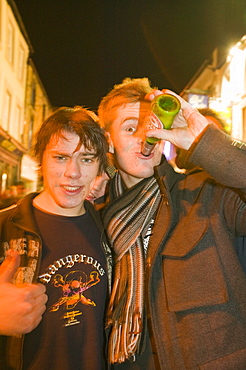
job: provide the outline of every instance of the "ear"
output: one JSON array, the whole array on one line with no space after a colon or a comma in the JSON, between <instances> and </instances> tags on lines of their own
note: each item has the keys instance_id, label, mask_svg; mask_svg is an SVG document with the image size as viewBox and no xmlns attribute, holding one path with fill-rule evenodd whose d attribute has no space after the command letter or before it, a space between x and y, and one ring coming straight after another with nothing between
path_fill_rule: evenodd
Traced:
<instances>
[{"instance_id":1,"label":"ear","mask_svg":"<svg viewBox=\"0 0 246 370\"><path fill-rule=\"evenodd\" d=\"M109 132L107 132L105 133L109 146L109 153L113 153L112 154L114 153L114 148L112 140Z\"/></svg>"}]
</instances>

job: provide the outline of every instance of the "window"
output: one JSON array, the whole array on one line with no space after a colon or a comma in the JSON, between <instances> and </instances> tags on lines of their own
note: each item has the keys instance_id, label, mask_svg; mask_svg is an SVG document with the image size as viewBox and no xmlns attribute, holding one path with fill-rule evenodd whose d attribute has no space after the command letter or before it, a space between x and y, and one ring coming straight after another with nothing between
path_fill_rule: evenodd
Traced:
<instances>
[{"instance_id":1,"label":"window","mask_svg":"<svg viewBox=\"0 0 246 370\"><path fill-rule=\"evenodd\" d=\"M33 133L34 121L34 117L32 116L31 115L30 120L28 132L28 148L29 150L32 146Z\"/></svg>"},{"instance_id":2,"label":"window","mask_svg":"<svg viewBox=\"0 0 246 370\"><path fill-rule=\"evenodd\" d=\"M12 64L13 64L14 58L14 30L13 26L9 21L7 31L7 60Z\"/></svg>"},{"instance_id":3,"label":"window","mask_svg":"<svg viewBox=\"0 0 246 370\"><path fill-rule=\"evenodd\" d=\"M9 91L6 91L4 99L4 106L2 120L3 126L3 130L4 128L7 132L9 129L10 121L10 117L11 107L12 97Z\"/></svg>"},{"instance_id":4,"label":"window","mask_svg":"<svg viewBox=\"0 0 246 370\"><path fill-rule=\"evenodd\" d=\"M234 100L234 98L238 95L243 93L244 89L244 79L243 77L245 65L245 58L244 53L241 49L235 48L233 56L231 60L230 67L230 87L232 95L232 99Z\"/></svg>"},{"instance_id":5,"label":"window","mask_svg":"<svg viewBox=\"0 0 246 370\"><path fill-rule=\"evenodd\" d=\"M33 107L35 107L36 95L36 83L33 79L31 89L31 102L30 102Z\"/></svg>"},{"instance_id":6,"label":"window","mask_svg":"<svg viewBox=\"0 0 246 370\"><path fill-rule=\"evenodd\" d=\"M23 81L24 71L24 65L25 53L23 48L20 44L18 55L18 61L17 74L17 78L21 81Z\"/></svg>"},{"instance_id":7,"label":"window","mask_svg":"<svg viewBox=\"0 0 246 370\"><path fill-rule=\"evenodd\" d=\"M2 4L1 0L0 1L0 45L1 47L2 32Z\"/></svg>"},{"instance_id":8,"label":"window","mask_svg":"<svg viewBox=\"0 0 246 370\"><path fill-rule=\"evenodd\" d=\"M17 135L16 138L21 141L23 132L22 122L21 117L22 117L22 113L21 109L19 105L17 105L16 108L15 114L15 118L13 130L13 136Z\"/></svg>"}]
</instances>

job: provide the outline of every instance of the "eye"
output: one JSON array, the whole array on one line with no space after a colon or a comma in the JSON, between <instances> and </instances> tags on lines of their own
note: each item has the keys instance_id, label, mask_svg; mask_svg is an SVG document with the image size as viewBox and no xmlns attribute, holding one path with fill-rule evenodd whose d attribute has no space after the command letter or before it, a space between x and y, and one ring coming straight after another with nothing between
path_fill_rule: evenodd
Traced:
<instances>
[{"instance_id":1,"label":"eye","mask_svg":"<svg viewBox=\"0 0 246 370\"><path fill-rule=\"evenodd\" d=\"M82 162L85 163L91 163L92 161L92 159L88 158L82 158Z\"/></svg>"},{"instance_id":2,"label":"eye","mask_svg":"<svg viewBox=\"0 0 246 370\"><path fill-rule=\"evenodd\" d=\"M127 119L123 122L121 126L121 130L130 134L135 133L137 129L138 124L138 120L135 118L129 118Z\"/></svg>"},{"instance_id":3,"label":"eye","mask_svg":"<svg viewBox=\"0 0 246 370\"><path fill-rule=\"evenodd\" d=\"M126 131L131 132L135 132L136 131L136 127L132 126L129 127L128 128L127 126Z\"/></svg>"},{"instance_id":4,"label":"eye","mask_svg":"<svg viewBox=\"0 0 246 370\"><path fill-rule=\"evenodd\" d=\"M53 157L58 161L64 161L68 158L65 156L61 155L57 155Z\"/></svg>"},{"instance_id":5,"label":"eye","mask_svg":"<svg viewBox=\"0 0 246 370\"><path fill-rule=\"evenodd\" d=\"M81 160L83 163L88 164L94 163L96 159L95 157L82 157Z\"/></svg>"}]
</instances>

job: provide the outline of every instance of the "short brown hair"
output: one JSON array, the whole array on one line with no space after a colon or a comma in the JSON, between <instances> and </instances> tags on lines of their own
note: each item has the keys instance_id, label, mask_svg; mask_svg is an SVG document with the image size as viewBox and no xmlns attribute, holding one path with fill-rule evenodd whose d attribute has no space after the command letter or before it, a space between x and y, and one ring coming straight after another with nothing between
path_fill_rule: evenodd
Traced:
<instances>
[{"instance_id":1,"label":"short brown hair","mask_svg":"<svg viewBox=\"0 0 246 370\"><path fill-rule=\"evenodd\" d=\"M79 136L80 140L78 148L82 145L88 150L94 149L95 153L95 157L99 159L99 171L100 173L104 171L107 165L107 159L108 145L107 140L104 134L104 130L100 126L98 122L98 118L94 112L80 106L72 107L62 107L58 109L44 121L36 135L36 141L34 147L34 153L41 166L42 164L43 154L50 140L53 135L62 136L64 132L69 132L77 134Z\"/></svg>"},{"instance_id":2,"label":"short brown hair","mask_svg":"<svg viewBox=\"0 0 246 370\"><path fill-rule=\"evenodd\" d=\"M104 127L106 131L109 131L112 122L115 118L115 112L118 107L124 104L131 103L135 103L144 100L145 95L154 89L150 86L150 82L148 78L136 78L138 79L125 78L121 84L115 85L113 89L101 100L98 110L98 115L100 120L100 124Z\"/></svg>"}]
</instances>

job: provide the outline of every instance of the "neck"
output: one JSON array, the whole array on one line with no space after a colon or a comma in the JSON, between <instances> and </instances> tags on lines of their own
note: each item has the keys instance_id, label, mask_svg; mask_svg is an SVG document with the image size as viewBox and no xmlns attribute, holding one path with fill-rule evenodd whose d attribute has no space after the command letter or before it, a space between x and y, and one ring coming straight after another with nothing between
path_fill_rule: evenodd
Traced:
<instances>
[{"instance_id":1,"label":"neck","mask_svg":"<svg viewBox=\"0 0 246 370\"><path fill-rule=\"evenodd\" d=\"M56 203L53 198L50 198L45 192L41 192L40 194L33 199L33 206L42 211L48 213L53 214L70 217L74 217L82 215L86 212L84 205L84 202L79 205L79 206L72 208L65 208L57 204Z\"/></svg>"},{"instance_id":2,"label":"neck","mask_svg":"<svg viewBox=\"0 0 246 370\"><path fill-rule=\"evenodd\" d=\"M129 189L131 188L143 180L143 178L137 178L129 175L124 172L123 173L120 169L119 172L124 183L127 188Z\"/></svg>"}]
</instances>

